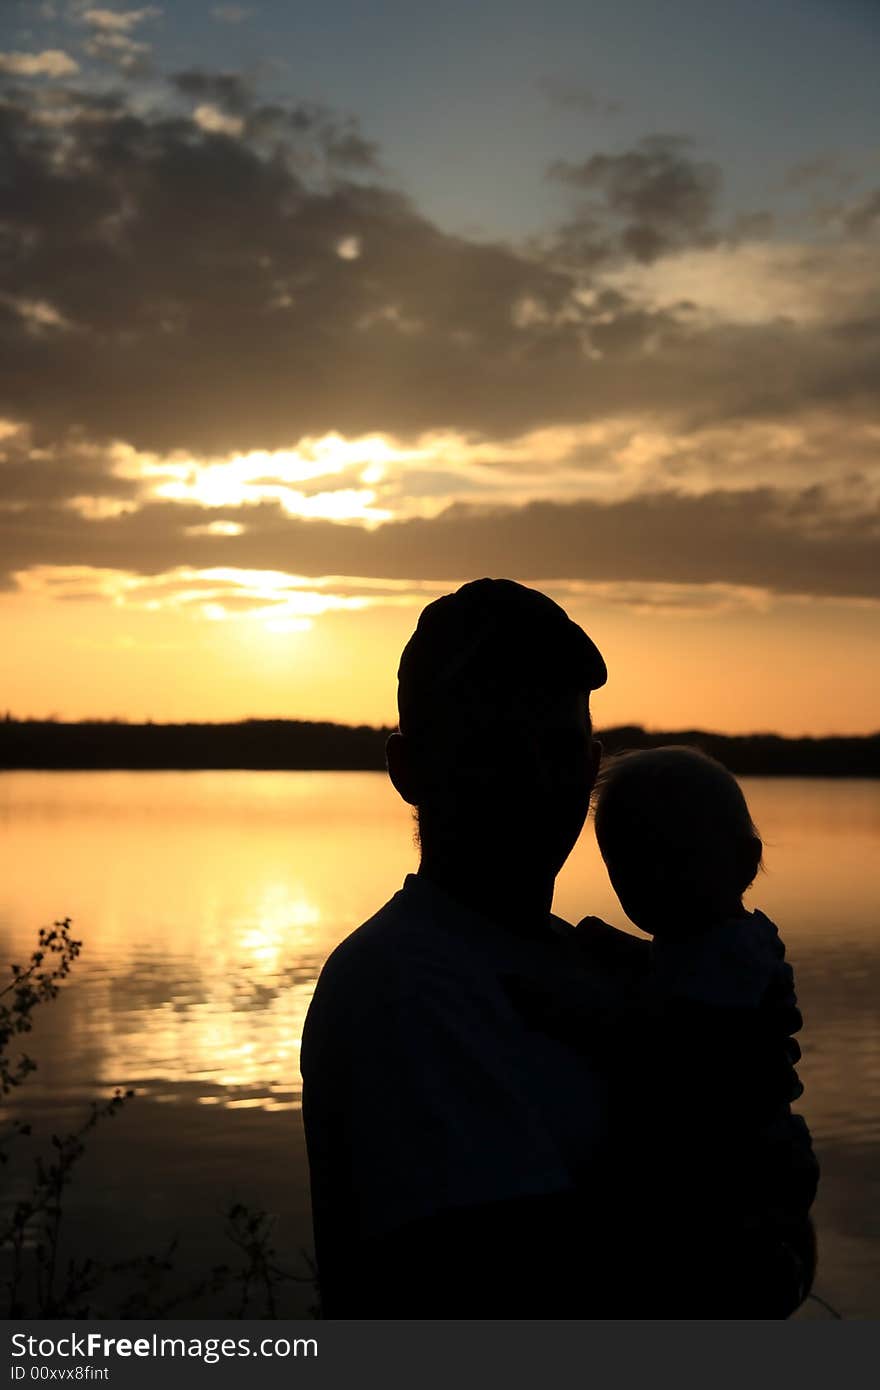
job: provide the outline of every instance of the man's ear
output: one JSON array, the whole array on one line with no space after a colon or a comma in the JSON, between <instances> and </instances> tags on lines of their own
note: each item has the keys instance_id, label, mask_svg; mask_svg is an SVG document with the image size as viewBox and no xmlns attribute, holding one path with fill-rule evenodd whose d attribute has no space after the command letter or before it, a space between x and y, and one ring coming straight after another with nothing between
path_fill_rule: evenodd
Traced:
<instances>
[{"instance_id":1,"label":"man's ear","mask_svg":"<svg viewBox=\"0 0 880 1390\"><path fill-rule=\"evenodd\" d=\"M386 763L389 777L395 789L404 801L413 806L419 805L418 785L411 741L399 732L394 732L388 738L386 744Z\"/></svg>"}]
</instances>

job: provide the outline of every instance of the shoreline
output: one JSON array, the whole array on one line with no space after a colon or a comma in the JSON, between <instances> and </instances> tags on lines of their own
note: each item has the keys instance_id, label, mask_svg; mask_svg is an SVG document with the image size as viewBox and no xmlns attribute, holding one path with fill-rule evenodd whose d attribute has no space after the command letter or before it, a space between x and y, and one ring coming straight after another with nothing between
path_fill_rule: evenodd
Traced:
<instances>
[{"instance_id":1,"label":"shoreline","mask_svg":"<svg viewBox=\"0 0 880 1390\"><path fill-rule=\"evenodd\" d=\"M127 723L120 721L17 720L8 716L0 721L0 771L384 771L385 743L392 728L290 720L246 720L234 723ZM651 732L634 725L597 730L607 756L627 749L644 749L672 743L695 746L719 760L734 774L744 776L868 779L880 777L880 734L798 737L767 733L729 735L696 729Z\"/></svg>"}]
</instances>

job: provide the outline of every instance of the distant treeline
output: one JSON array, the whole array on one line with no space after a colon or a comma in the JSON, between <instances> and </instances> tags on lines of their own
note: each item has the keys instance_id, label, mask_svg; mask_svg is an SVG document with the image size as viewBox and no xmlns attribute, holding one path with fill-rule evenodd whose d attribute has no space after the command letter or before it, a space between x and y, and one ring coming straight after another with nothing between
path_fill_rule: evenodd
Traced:
<instances>
[{"instance_id":1,"label":"distant treeline","mask_svg":"<svg viewBox=\"0 0 880 1390\"><path fill-rule=\"evenodd\" d=\"M0 769L98 769L167 770L194 769L377 770L384 768L384 744L391 729L289 720L249 720L225 724L132 724L120 721L63 722L54 720L19 720L8 717L0 722ZM635 726L598 730L607 753L671 743L699 746L737 774L779 776L880 777L880 735L792 739L770 734L729 736L695 730L654 733Z\"/></svg>"}]
</instances>

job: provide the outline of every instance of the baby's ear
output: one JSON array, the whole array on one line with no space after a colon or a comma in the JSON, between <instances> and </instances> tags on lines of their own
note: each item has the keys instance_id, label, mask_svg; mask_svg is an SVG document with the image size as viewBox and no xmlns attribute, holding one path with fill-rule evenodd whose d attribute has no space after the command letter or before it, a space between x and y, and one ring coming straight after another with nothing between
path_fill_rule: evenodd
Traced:
<instances>
[{"instance_id":1,"label":"baby's ear","mask_svg":"<svg viewBox=\"0 0 880 1390\"><path fill-rule=\"evenodd\" d=\"M743 893L752 884L761 866L763 853L763 843L757 835L750 835L739 842L739 869L742 880L742 889Z\"/></svg>"},{"instance_id":2,"label":"baby's ear","mask_svg":"<svg viewBox=\"0 0 880 1390\"><path fill-rule=\"evenodd\" d=\"M594 737L591 740L590 754L591 764L591 786L595 787L596 780L598 776L602 761L604 750L601 741Z\"/></svg>"}]
</instances>

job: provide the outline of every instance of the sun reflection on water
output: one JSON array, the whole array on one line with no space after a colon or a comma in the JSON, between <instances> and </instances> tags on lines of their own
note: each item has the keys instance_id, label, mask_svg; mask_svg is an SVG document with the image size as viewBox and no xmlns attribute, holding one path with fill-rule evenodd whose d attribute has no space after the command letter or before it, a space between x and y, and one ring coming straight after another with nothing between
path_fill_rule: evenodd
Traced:
<instances>
[{"instance_id":1,"label":"sun reflection on water","mask_svg":"<svg viewBox=\"0 0 880 1390\"><path fill-rule=\"evenodd\" d=\"M39 1069L26 1088L34 1103L71 1104L118 1085L130 1086L158 1101L246 1109L285 1110L300 1104L299 1051L303 1023L318 972L331 947L392 894L414 864L411 815L379 774L243 773L4 774L0 781L0 826L6 871L0 886L0 946L10 960L28 951L39 925L69 913L85 946L74 976L32 1035ZM768 869L756 886L753 899L779 921L797 971L808 1024L803 1033L805 1109L822 1132L878 1138L880 1078L880 1040L874 998L878 976L877 900L880 895L880 798L876 784L752 781L746 789L766 842ZM560 877L555 909L572 921L588 910L625 926L588 831Z\"/></svg>"},{"instance_id":2,"label":"sun reflection on water","mask_svg":"<svg viewBox=\"0 0 880 1390\"><path fill-rule=\"evenodd\" d=\"M411 854L408 811L371 774L254 774L15 774L0 784L11 812L2 822L10 872L0 890L1 942L24 951L38 924L68 912L85 943L74 982L44 1019L33 1049L42 1059L39 1090L57 1095L131 1085L154 1100L277 1110L295 1108L300 1099L299 1050L303 1021L319 969L330 949L362 916L363 886L378 901L398 888ZM357 864L357 874L340 871Z\"/></svg>"}]
</instances>

